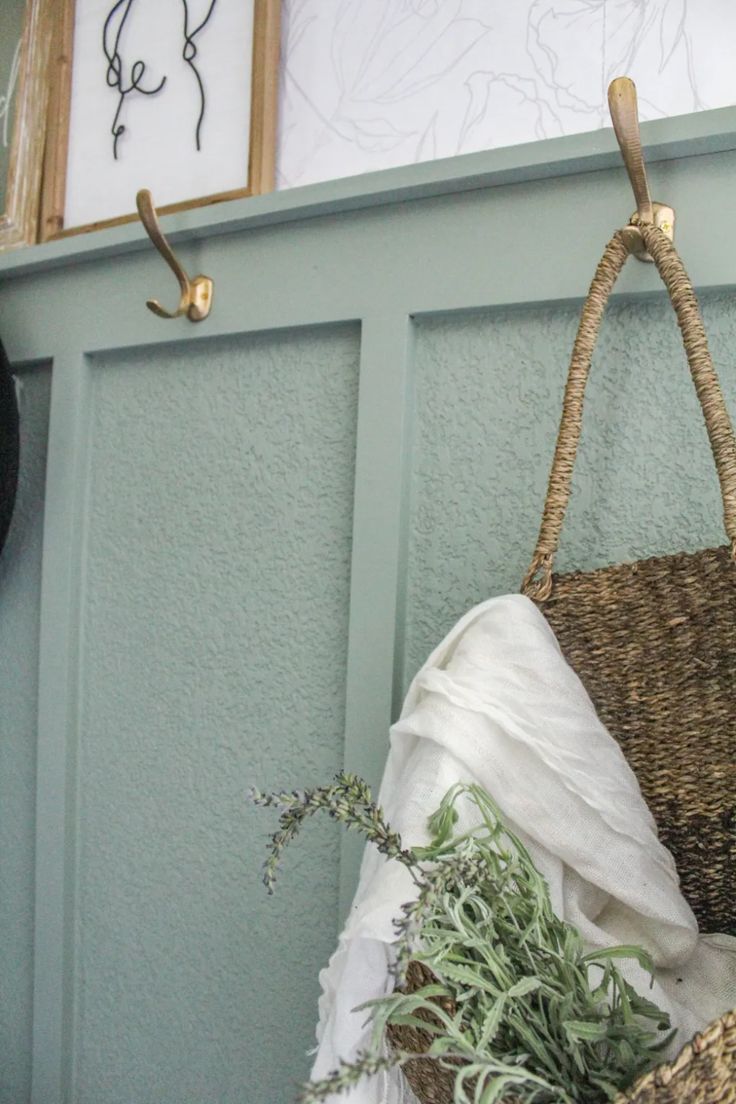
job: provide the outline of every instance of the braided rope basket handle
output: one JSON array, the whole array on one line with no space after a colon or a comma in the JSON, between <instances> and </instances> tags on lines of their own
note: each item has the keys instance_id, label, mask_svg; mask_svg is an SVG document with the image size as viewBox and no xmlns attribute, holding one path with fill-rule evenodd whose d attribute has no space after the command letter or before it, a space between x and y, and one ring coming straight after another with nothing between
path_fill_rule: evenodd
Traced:
<instances>
[{"instance_id":1,"label":"braided rope basket handle","mask_svg":"<svg viewBox=\"0 0 736 1104\"><path fill-rule=\"evenodd\" d=\"M594 349L604 311L613 286L629 255L622 231L618 230L609 242L598 265L582 310L564 394L562 416L549 480L540 530L532 562L522 585L522 593L540 603L552 594L554 560L570 495L573 470L581 431L585 390ZM697 299L678 253L663 232L650 223L634 220L669 294L680 328L691 374L704 417L721 489L726 534L731 545L732 557L736 560L736 441L717 375L712 362Z\"/></svg>"}]
</instances>

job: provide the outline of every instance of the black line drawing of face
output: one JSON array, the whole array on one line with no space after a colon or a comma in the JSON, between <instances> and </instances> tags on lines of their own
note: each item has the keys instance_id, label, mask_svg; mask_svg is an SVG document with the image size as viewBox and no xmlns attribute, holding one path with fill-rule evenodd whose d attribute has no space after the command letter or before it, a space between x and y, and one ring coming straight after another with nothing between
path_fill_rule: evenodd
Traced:
<instances>
[{"instance_id":1,"label":"black line drawing of face","mask_svg":"<svg viewBox=\"0 0 736 1104\"><path fill-rule=\"evenodd\" d=\"M189 24L189 10L187 0L182 0L184 11L184 44L182 54L184 60L192 71L197 82L200 100L200 109L195 130L195 139L197 151L201 151L201 129L206 106L205 89L199 71L194 63L198 52L194 39L202 30L209 21L217 0L212 0L202 20L195 26L190 29Z\"/></svg>"},{"instance_id":2,"label":"black line drawing of face","mask_svg":"<svg viewBox=\"0 0 736 1104\"><path fill-rule=\"evenodd\" d=\"M118 160L118 142L125 130L125 125L120 121L126 97L135 92L148 96L156 95L164 88L167 78L164 74L158 84L153 87L146 88L143 84L146 72L146 62L140 59L133 62L127 75L124 71L124 63L121 53L122 41L127 22L134 4L134 0L117 0L108 14L103 27L102 38L103 50L108 63L106 77L108 87L117 89L119 94L117 108L112 122L111 131L113 138L113 157Z\"/></svg>"},{"instance_id":3,"label":"black line drawing of face","mask_svg":"<svg viewBox=\"0 0 736 1104\"><path fill-rule=\"evenodd\" d=\"M131 28L131 15L137 0L116 0L107 15L102 30L102 48L107 62L106 81L108 87L117 91L118 101L111 127L113 142L113 156L116 161L119 156L119 140L127 130L122 118L126 97L136 93L145 96L154 96L162 91L167 81L167 75L163 74L157 83L150 83L148 75L149 63L140 57L128 65L125 56L125 40ZM206 106L206 89L199 70L196 64L198 49L195 39L209 22L214 10L217 0L210 0L203 15L198 21L192 18L188 0L181 0L183 13L181 57L191 71L197 84L199 108L194 129L196 151L201 151L201 134Z\"/></svg>"}]
</instances>

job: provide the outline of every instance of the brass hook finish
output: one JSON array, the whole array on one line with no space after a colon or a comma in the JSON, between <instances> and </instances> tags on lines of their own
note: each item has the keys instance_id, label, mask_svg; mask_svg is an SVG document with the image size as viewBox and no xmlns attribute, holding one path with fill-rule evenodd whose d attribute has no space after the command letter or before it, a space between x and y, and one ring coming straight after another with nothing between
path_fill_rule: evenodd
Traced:
<instances>
[{"instance_id":1,"label":"brass hook finish","mask_svg":"<svg viewBox=\"0 0 736 1104\"><path fill-rule=\"evenodd\" d=\"M147 300L146 305L157 316L166 319L172 319L185 314L193 323L206 318L210 312L213 297L214 283L212 279L200 274L191 280L178 260L162 231L152 199L151 192L147 189L140 189L136 197L136 204L140 218L153 244L176 277L180 288L180 298L178 306L174 312L169 312L155 299Z\"/></svg>"},{"instance_id":2,"label":"brass hook finish","mask_svg":"<svg viewBox=\"0 0 736 1104\"><path fill-rule=\"evenodd\" d=\"M631 221L636 217L639 221L652 223L663 231L669 239L673 241L675 213L673 207L651 200L646 172L640 134L636 88L634 82L629 77L618 77L611 82L608 89L608 103L614 130L634 195L637 210ZM628 225L623 232L625 242L630 251L640 260L651 261L652 257L646 251L642 238L635 225Z\"/></svg>"}]
</instances>

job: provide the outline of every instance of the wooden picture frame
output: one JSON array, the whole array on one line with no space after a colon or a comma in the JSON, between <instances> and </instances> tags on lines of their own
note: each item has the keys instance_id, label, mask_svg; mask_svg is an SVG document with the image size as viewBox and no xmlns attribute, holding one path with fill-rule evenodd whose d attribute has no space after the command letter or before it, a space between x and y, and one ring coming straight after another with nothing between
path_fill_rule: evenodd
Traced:
<instances>
[{"instance_id":1,"label":"wooden picture frame","mask_svg":"<svg viewBox=\"0 0 736 1104\"><path fill-rule=\"evenodd\" d=\"M55 0L56 28L54 40L57 45L52 62L52 85L45 159L40 232L42 240L70 236L136 220L135 193L138 187L148 187L157 200L155 171L141 165L135 188L130 189L129 211L79 224L65 225L65 212L69 208L67 195L72 107L72 85L75 65L74 48L76 4L87 0ZM274 186L280 43L280 0L253 0L251 79L247 164L243 167L243 187L217 189L171 202L156 203L158 214L164 214L270 191ZM104 58L100 80L101 91L105 88Z\"/></svg>"},{"instance_id":2,"label":"wooden picture frame","mask_svg":"<svg viewBox=\"0 0 736 1104\"><path fill-rule=\"evenodd\" d=\"M44 154L45 124L49 90L49 60L52 31L51 8L52 0L27 0L24 13L22 35L14 73L17 77L12 97L11 112L7 120L10 137L8 143L9 154L6 180L4 209L0 213L0 252L37 241ZM9 89L4 89L5 108L8 109Z\"/></svg>"}]
</instances>

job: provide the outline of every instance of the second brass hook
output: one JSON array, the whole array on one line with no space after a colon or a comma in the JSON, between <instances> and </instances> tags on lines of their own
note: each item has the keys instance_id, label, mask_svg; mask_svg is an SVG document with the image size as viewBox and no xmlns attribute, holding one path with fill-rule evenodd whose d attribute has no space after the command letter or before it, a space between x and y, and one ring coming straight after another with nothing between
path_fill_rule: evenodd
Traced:
<instances>
[{"instance_id":1,"label":"second brass hook","mask_svg":"<svg viewBox=\"0 0 736 1104\"><path fill-rule=\"evenodd\" d=\"M201 321L207 317L211 309L215 282L209 277L200 274L191 280L177 258L162 231L149 189L141 189L136 195L136 203L139 215L151 241L177 278L180 289L180 301L175 311L169 313L156 299L149 299L146 303L147 307L160 318L172 319L185 314L191 322Z\"/></svg>"},{"instance_id":2,"label":"second brass hook","mask_svg":"<svg viewBox=\"0 0 736 1104\"><path fill-rule=\"evenodd\" d=\"M634 194L637 209L636 213L640 221L652 223L664 232L671 241L674 237L675 213L673 207L651 200L640 137L636 88L633 81L627 77L619 77L612 81L608 89L608 103L614 130ZM641 260L652 261L651 257L646 251L642 237L635 225L628 225L622 233L629 251Z\"/></svg>"}]
</instances>

